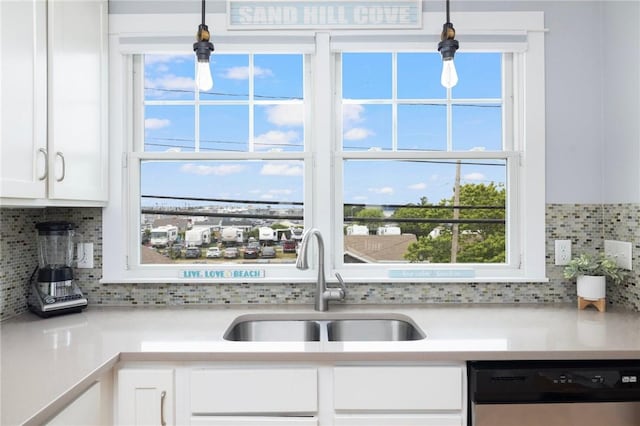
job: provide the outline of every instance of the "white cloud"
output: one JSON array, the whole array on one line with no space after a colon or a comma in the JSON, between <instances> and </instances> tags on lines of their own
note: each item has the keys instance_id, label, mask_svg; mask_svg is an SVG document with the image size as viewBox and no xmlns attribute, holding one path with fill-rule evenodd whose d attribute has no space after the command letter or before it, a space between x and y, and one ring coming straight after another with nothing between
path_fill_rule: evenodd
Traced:
<instances>
[{"instance_id":1,"label":"white cloud","mask_svg":"<svg viewBox=\"0 0 640 426\"><path fill-rule=\"evenodd\" d=\"M365 139L370 136L375 135L375 133L367 128L356 127L351 129L344 133L343 138L346 140L361 140Z\"/></svg>"},{"instance_id":2,"label":"white cloud","mask_svg":"<svg viewBox=\"0 0 640 426\"><path fill-rule=\"evenodd\" d=\"M148 118L144 121L145 125L145 129L155 130L158 129L162 128L167 127L171 124L170 120L166 119L150 118Z\"/></svg>"},{"instance_id":3,"label":"white cloud","mask_svg":"<svg viewBox=\"0 0 640 426\"><path fill-rule=\"evenodd\" d=\"M352 126L356 123L362 122L364 120L362 116L365 108L361 105L355 104L344 104L343 107L343 118L344 126L348 128Z\"/></svg>"},{"instance_id":4,"label":"white cloud","mask_svg":"<svg viewBox=\"0 0 640 426\"><path fill-rule=\"evenodd\" d=\"M289 164L282 163L268 163L263 166L260 172L261 175L290 176L301 176L303 172L302 166Z\"/></svg>"},{"instance_id":5,"label":"white cloud","mask_svg":"<svg viewBox=\"0 0 640 426\"><path fill-rule=\"evenodd\" d=\"M475 172L477 173L470 173L463 176L463 178L466 180L477 181L485 180L486 178L484 174Z\"/></svg>"},{"instance_id":6,"label":"white cloud","mask_svg":"<svg viewBox=\"0 0 640 426\"><path fill-rule=\"evenodd\" d=\"M272 130L265 133L258 135L255 139L255 144L259 146L278 145L284 145L293 143L297 141L299 137L298 132L294 131L289 131L285 132L277 130Z\"/></svg>"},{"instance_id":7,"label":"white cloud","mask_svg":"<svg viewBox=\"0 0 640 426\"><path fill-rule=\"evenodd\" d=\"M361 195L359 196L354 196L353 199L355 201L365 201L369 198L367 196Z\"/></svg>"},{"instance_id":8,"label":"white cloud","mask_svg":"<svg viewBox=\"0 0 640 426\"><path fill-rule=\"evenodd\" d=\"M472 151L477 151L475 152L485 151L486 149L486 148L482 146L477 146L479 147L474 147L469 150Z\"/></svg>"},{"instance_id":9,"label":"white cloud","mask_svg":"<svg viewBox=\"0 0 640 426\"><path fill-rule=\"evenodd\" d=\"M278 105L267 108L267 118L269 122L278 126L299 126L303 124L303 105L284 105Z\"/></svg>"},{"instance_id":10,"label":"white cloud","mask_svg":"<svg viewBox=\"0 0 640 426\"><path fill-rule=\"evenodd\" d=\"M413 184L408 186L409 189L416 190L423 190L427 188L427 184L423 182L421 182L419 183Z\"/></svg>"},{"instance_id":11,"label":"white cloud","mask_svg":"<svg viewBox=\"0 0 640 426\"><path fill-rule=\"evenodd\" d=\"M247 80L249 77L249 66L239 66L235 67L227 68L221 76L226 79L239 80ZM269 77L273 76L273 72L269 69L259 67L255 66L254 69L254 75L256 78Z\"/></svg>"},{"instance_id":12,"label":"white cloud","mask_svg":"<svg viewBox=\"0 0 640 426\"><path fill-rule=\"evenodd\" d=\"M161 89L180 90L184 90L193 91L195 86L195 82L193 78L189 77L185 77L177 76L169 74L153 79L154 78L145 78L145 88L150 89Z\"/></svg>"},{"instance_id":13,"label":"white cloud","mask_svg":"<svg viewBox=\"0 0 640 426\"><path fill-rule=\"evenodd\" d=\"M259 189L255 189L247 191L251 194L260 194L262 191Z\"/></svg>"},{"instance_id":14,"label":"white cloud","mask_svg":"<svg viewBox=\"0 0 640 426\"><path fill-rule=\"evenodd\" d=\"M267 199L269 200L274 198L274 195L272 194L264 194L259 198L263 199Z\"/></svg>"},{"instance_id":15,"label":"white cloud","mask_svg":"<svg viewBox=\"0 0 640 426\"><path fill-rule=\"evenodd\" d=\"M215 166L210 166L200 165L189 163L182 166L180 170L185 173L200 175L213 175L220 176L240 173L244 171L246 167L243 165L232 165L234 164Z\"/></svg>"},{"instance_id":16,"label":"white cloud","mask_svg":"<svg viewBox=\"0 0 640 426\"><path fill-rule=\"evenodd\" d=\"M381 187L379 188L369 188L368 191L371 192L378 194L383 194L387 195L395 193L392 187Z\"/></svg>"}]
</instances>

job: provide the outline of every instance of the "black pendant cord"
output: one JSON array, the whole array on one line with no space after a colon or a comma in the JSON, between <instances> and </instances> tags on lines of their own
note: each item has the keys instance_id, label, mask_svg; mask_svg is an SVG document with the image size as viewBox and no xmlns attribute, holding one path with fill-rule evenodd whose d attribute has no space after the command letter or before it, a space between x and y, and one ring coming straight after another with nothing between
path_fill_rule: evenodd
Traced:
<instances>
[{"instance_id":1,"label":"black pendant cord","mask_svg":"<svg viewBox=\"0 0 640 426\"><path fill-rule=\"evenodd\" d=\"M446 23L450 23L450 9L449 4L450 6L449 0L446 0Z\"/></svg>"},{"instance_id":2,"label":"black pendant cord","mask_svg":"<svg viewBox=\"0 0 640 426\"><path fill-rule=\"evenodd\" d=\"M204 27L205 23L205 17L206 13L205 12L205 8L206 0L202 0L202 7L201 5L202 13L201 11L202 17L202 24Z\"/></svg>"}]
</instances>

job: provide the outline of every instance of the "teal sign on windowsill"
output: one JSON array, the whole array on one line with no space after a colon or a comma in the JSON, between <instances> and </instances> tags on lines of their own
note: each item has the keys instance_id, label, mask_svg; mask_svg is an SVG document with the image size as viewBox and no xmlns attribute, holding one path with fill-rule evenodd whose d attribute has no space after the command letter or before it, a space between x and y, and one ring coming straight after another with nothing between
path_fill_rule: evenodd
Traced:
<instances>
[{"instance_id":1,"label":"teal sign on windowsill","mask_svg":"<svg viewBox=\"0 0 640 426\"><path fill-rule=\"evenodd\" d=\"M184 270L181 270L179 274L180 278L195 279L237 279L260 278L264 278L266 275L264 269L240 269L236 270L228 269L213 269L209 270L193 269L188 269Z\"/></svg>"},{"instance_id":2,"label":"teal sign on windowsill","mask_svg":"<svg viewBox=\"0 0 640 426\"><path fill-rule=\"evenodd\" d=\"M396 270L389 270L388 275L389 278L403 278L407 279L434 278L475 278L475 271L472 269L400 269Z\"/></svg>"},{"instance_id":3,"label":"teal sign on windowsill","mask_svg":"<svg viewBox=\"0 0 640 426\"><path fill-rule=\"evenodd\" d=\"M272 1L248 0L228 0L228 29L345 29L420 28L422 21L422 0L324 0L320 1L312 0L280 0Z\"/></svg>"}]
</instances>

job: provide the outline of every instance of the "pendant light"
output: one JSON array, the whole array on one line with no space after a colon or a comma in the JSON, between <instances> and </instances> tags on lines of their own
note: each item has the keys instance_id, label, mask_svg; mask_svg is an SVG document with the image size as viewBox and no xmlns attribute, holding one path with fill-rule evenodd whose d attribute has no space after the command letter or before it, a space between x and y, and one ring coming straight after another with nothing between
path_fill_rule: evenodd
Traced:
<instances>
[{"instance_id":1,"label":"pendant light","mask_svg":"<svg viewBox=\"0 0 640 426\"><path fill-rule=\"evenodd\" d=\"M452 88L457 84L458 78L453 59L456 51L459 47L459 43L455 38L455 30L452 23L450 21L449 0L446 0L446 22L443 26L443 29L441 35L441 40L438 45L438 51L442 54L443 65L441 77L441 84L446 88Z\"/></svg>"},{"instance_id":2,"label":"pendant light","mask_svg":"<svg viewBox=\"0 0 640 426\"><path fill-rule=\"evenodd\" d=\"M196 80L196 86L201 91L207 91L213 88L213 81L210 68L209 59L211 54L214 50L214 46L210 41L210 34L207 26L205 23L205 0L202 0L202 23L199 25L197 35L197 40L193 47L197 59Z\"/></svg>"}]
</instances>

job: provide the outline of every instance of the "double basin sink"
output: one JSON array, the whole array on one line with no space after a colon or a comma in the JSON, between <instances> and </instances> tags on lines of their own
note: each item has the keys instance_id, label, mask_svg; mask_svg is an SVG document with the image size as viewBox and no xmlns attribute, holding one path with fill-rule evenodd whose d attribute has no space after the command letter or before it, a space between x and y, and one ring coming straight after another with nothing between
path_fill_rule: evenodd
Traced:
<instances>
[{"instance_id":1,"label":"double basin sink","mask_svg":"<svg viewBox=\"0 0 640 426\"><path fill-rule=\"evenodd\" d=\"M423 331L407 316L395 314L381 315L351 315L329 316L320 314L302 316L273 314L271 315L245 315L238 318L232 323L224 335L224 339L232 341L266 342L287 341L331 341L335 342L354 341L403 341L420 340L426 337Z\"/></svg>"}]
</instances>

